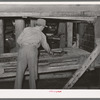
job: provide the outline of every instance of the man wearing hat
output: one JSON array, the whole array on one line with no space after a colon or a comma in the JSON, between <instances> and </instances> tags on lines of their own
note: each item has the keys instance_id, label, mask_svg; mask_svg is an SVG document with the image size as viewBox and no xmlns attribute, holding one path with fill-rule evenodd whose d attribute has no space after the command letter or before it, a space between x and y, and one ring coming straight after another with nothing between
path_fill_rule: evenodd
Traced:
<instances>
[{"instance_id":1,"label":"man wearing hat","mask_svg":"<svg viewBox=\"0 0 100 100\"><path fill-rule=\"evenodd\" d=\"M18 54L18 63L16 77L15 84L14 88L16 89L20 89L22 88L23 78L25 71L27 67L28 64L29 74L30 74L29 79L30 87L31 89L35 89L36 87L36 83L35 83L38 77L37 74L38 73L37 70L37 65L38 49L41 44L42 46L48 53L52 55L53 53L50 48L47 42L46 37L42 31L46 25L46 20L42 19L38 19L36 23L36 27L29 27L25 28L18 38L17 41L17 42L19 45L20 46Z\"/></svg>"}]
</instances>

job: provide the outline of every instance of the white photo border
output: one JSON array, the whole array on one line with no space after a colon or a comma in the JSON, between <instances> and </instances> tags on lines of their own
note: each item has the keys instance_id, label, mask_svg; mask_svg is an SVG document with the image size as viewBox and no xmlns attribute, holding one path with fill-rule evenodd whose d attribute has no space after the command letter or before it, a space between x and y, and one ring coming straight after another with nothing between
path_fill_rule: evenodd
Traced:
<instances>
[{"instance_id":1,"label":"white photo border","mask_svg":"<svg viewBox=\"0 0 100 100\"><path fill-rule=\"evenodd\" d=\"M47 90L43 89L45 90L39 89L35 90L19 89L20 90L12 89L14 90L10 89L9 90L7 89L1 89L0 92L0 98L7 98L5 99L10 98L100 98L100 92L99 88L97 91L96 89L92 90L85 89L85 90L80 89L78 90L69 89L71 90L67 89L69 90L58 89L60 90L52 89L45 89ZM78 4L83 5L87 4L88 5L93 5L95 4L100 5L100 2L99 1L87 2L83 1L79 2L74 1L72 2L49 2L49 6L50 5L53 5L57 4L64 5L62 4L70 5L68 4L74 5ZM23 4L23 5L25 4L29 5L31 4L40 5L44 4L42 5L47 5L48 3L48 2L0 2L0 6L2 4L8 5L13 4L19 4L17 5ZM59 91L61 92L58 92Z\"/></svg>"}]
</instances>

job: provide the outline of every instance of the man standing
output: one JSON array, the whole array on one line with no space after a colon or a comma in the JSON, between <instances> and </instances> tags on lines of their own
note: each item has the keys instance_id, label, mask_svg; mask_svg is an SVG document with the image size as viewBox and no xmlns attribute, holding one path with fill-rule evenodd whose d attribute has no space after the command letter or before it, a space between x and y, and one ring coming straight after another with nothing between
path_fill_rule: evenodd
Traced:
<instances>
[{"instance_id":1,"label":"man standing","mask_svg":"<svg viewBox=\"0 0 100 100\"><path fill-rule=\"evenodd\" d=\"M53 53L50 48L47 42L46 37L42 31L46 25L46 20L42 19L38 19L36 23L36 27L29 27L25 28L18 38L17 41L17 42L19 45L20 46L18 54L18 62L17 71L15 83L15 89L21 89L22 87L23 78L25 71L25 70L27 67L28 64L29 72L30 76L29 77L30 88L33 89L37 88L36 87L36 83L35 82L37 79L38 72L37 71L37 66L38 48L41 44L45 50L50 54L52 55Z\"/></svg>"}]
</instances>

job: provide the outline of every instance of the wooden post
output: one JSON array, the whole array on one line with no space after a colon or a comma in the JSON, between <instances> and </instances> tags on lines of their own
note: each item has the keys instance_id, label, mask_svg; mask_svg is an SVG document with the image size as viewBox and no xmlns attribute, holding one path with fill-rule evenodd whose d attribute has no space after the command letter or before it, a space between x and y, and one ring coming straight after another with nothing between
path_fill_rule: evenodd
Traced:
<instances>
[{"instance_id":1,"label":"wooden post","mask_svg":"<svg viewBox=\"0 0 100 100\"><path fill-rule=\"evenodd\" d=\"M0 19L0 53L3 53L4 51L4 40L3 27L3 21L4 20Z\"/></svg>"},{"instance_id":2,"label":"wooden post","mask_svg":"<svg viewBox=\"0 0 100 100\"><path fill-rule=\"evenodd\" d=\"M72 47L73 37L73 23L71 22L67 22L67 47Z\"/></svg>"},{"instance_id":3,"label":"wooden post","mask_svg":"<svg viewBox=\"0 0 100 100\"><path fill-rule=\"evenodd\" d=\"M83 44L82 38L84 34L85 23L84 25L84 23L80 23L79 26L79 47L82 48L82 42Z\"/></svg>"},{"instance_id":4,"label":"wooden post","mask_svg":"<svg viewBox=\"0 0 100 100\"><path fill-rule=\"evenodd\" d=\"M97 17L96 21L94 27L95 25L95 38L100 38L100 17Z\"/></svg>"},{"instance_id":5,"label":"wooden post","mask_svg":"<svg viewBox=\"0 0 100 100\"><path fill-rule=\"evenodd\" d=\"M36 23L36 20L32 19L30 21L30 25L31 27L35 27Z\"/></svg>"},{"instance_id":6,"label":"wooden post","mask_svg":"<svg viewBox=\"0 0 100 100\"><path fill-rule=\"evenodd\" d=\"M95 45L100 45L100 17L97 17L96 21L94 27L95 25ZM100 62L100 53L99 55L95 61L95 66L98 66ZM99 76L99 80L98 84L100 87L100 73Z\"/></svg>"},{"instance_id":7,"label":"wooden post","mask_svg":"<svg viewBox=\"0 0 100 100\"><path fill-rule=\"evenodd\" d=\"M62 51L64 47L65 49L66 43L66 23L64 22L60 22L58 28L58 34L60 38L59 48L62 48Z\"/></svg>"},{"instance_id":8,"label":"wooden post","mask_svg":"<svg viewBox=\"0 0 100 100\"><path fill-rule=\"evenodd\" d=\"M15 31L16 41L19 35L20 35L23 30L25 26L25 21L22 19L15 19ZM18 49L18 44L16 42L16 47L14 51L17 51Z\"/></svg>"}]
</instances>

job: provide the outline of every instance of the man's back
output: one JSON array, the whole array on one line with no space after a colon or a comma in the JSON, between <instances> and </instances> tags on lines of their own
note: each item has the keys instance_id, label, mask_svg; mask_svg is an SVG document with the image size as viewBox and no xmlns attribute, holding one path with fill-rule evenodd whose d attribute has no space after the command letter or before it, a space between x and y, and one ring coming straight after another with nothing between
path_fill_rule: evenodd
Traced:
<instances>
[{"instance_id":1,"label":"man's back","mask_svg":"<svg viewBox=\"0 0 100 100\"><path fill-rule=\"evenodd\" d=\"M40 42L42 37L41 33L43 32L39 31L38 27L33 27L35 28L31 27L26 27L28 28L25 28L23 32L24 32L23 36L21 40L21 44L32 44L32 43L36 45Z\"/></svg>"}]
</instances>

